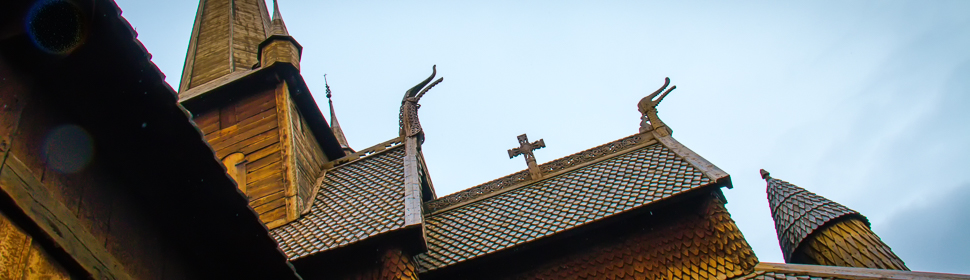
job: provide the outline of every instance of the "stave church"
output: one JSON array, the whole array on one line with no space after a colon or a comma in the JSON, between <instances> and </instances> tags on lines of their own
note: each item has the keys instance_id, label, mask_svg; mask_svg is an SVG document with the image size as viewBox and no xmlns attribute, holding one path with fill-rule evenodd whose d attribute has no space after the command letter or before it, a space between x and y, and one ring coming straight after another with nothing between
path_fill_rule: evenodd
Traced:
<instances>
[{"instance_id":1,"label":"stave church","mask_svg":"<svg viewBox=\"0 0 970 280\"><path fill-rule=\"evenodd\" d=\"M113 0L25 0L0 3L0 279L745 279L970 279L968 275L912 271L876 234L863 214L760 170L785 263L760 262L725 207L724 193L734 187L729 174L676 140L656 109L675 88L667 78L636 104L642 119L629 121L631 135L542 164L532 154L546 144L520 134L518 148L508 150L510 158L523 157L528 168L448 195L437 195L421 149L426 137L448 132L423 131L419 117L420 99L444 80L429 62L428 77L403 90L396 137L351 148L343 133L331 100L315 100L301 74L301 61L302 45L288 32L278 5L260 0L199 0L179 86L168 84Z\"/></svg>"}]
</instances>

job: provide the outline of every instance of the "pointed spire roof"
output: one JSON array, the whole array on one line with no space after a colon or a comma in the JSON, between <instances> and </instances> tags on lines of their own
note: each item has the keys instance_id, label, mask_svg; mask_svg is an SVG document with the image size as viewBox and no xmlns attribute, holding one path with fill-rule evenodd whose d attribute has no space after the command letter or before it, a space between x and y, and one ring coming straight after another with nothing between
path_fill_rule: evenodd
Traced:
<instances>
[{"instance_id":1,"label":"pointed spire roof","mask_svg":"<svg viewBox=\"0 0 970 280\"><path fill-rule=\"evenodd\" d=\"M273 0L273 7L274 11L272 17L271 28L270 35L278 35L289 36L289 34L281 15L278 5L277 0Z\"/></svg>"},{"instance_id":2,"label":"pointed spire roof","mask_svg":"<svg viewBox=\"0 0 970 280\"><path fill-rule=\"evenodd\" d=\"M793 254L803 240L818 228L835 219L848 215L852 215L860 219L869 227L868 219L858 212L788 182L771 177L769 172L761 169L762 178L767 181L767 195L779 242L786 262L790 261Z\"/></svg>"},{"instance_id":3,"label":"pointed spire roof","mask_svg":"<svg viewBox=\"0 0 970 280\"><path fill-rule=\"evenodd\" d=\"M226 1L206 0L200 0L184 65L179 89L180 93L227 75L233 72L250 70L258 61L256 48L264 39L270 35L271 19L267 10L264 0L230 0Z\"/></svg>"},{"instance_id":4,"label":"pointed spire roof","mask_svg":"<svg viewBox=\"0 0 970 280\"><path fill-rule=\"evenodd\" d=\"M340 126L334 111L334 106L331 98L332 96L331 90L326 79L326 75L324 75L325 81L326 95L330 108L330 118L331 122L330 125L335 137L343 150L344 150L347 155L351 154L356 152L350 147ZM275 6L275 0L274 3Z\"/></svg>"}]
</instances>

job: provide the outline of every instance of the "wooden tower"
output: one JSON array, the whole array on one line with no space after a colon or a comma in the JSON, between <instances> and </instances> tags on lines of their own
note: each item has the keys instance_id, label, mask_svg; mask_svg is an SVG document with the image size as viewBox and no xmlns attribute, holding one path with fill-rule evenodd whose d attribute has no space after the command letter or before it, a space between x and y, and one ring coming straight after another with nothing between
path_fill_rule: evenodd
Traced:
<instances>
[{"instance_id":1,"label":"wooden tower","mask_svg":"<svg viewBox=\"0 0 970 280\"><path fill-rule=\"evenodd\" d=\"M194 120L228 173L237 183L239 190L248 197L250 205L270 229L296 219L311 203L322 167L326 163L344 156L344 151L311 95L300 73L300 58L302 47L288 32L275 1L273 17L269 15L263 0L200 0L181 80L179 95L180 103L191 112Z\"/></svg>"},{"instance_id":2,"label":"wooden tower","mask_svg":"<svg viewBox=\"0 0 970 280\"><path fill-rule=\"evenodd\" d=\"M773 218L775 222L779 242L786 262L819 265L904 270L909 270L902 261L871 229L867 218L859 213L844 206L782 180L772 178L767 171L761 170L762 177L768 182L767 193Z\"/></svg>"}]
</instances>

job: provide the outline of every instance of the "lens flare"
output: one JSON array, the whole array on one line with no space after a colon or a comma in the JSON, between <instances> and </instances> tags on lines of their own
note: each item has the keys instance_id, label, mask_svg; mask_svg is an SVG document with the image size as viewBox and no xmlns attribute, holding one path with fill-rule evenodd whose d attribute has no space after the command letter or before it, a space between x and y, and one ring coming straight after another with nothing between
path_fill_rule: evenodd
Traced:
<instances>
[{"instance_id":1,"label":"lens flare","mask_svg":"<svg viewBox=\"0 0 970 280\"><path fill-rule=\"evenodd\" d=\"M80 8L67 0L38 0L31 8L26 17L26 30L34 44L47 53L65 55L69 54L82 44L85 38L85 28L82 14Z\"/></svg>"},{"instance_id":2,"label":"lens flare","mask_svg":"<svg viewBox=\"0 0 970 280\"><path fill-rule=\"evenodd\" d=\"M76 125L70 124L59 126L51 130L46 137L43 148L43 153L47 166L61 173L75 173L84 169L92 159L94 154L94 149L93 142L89 134L82 128Z\"/></svg>"}]
</instances>

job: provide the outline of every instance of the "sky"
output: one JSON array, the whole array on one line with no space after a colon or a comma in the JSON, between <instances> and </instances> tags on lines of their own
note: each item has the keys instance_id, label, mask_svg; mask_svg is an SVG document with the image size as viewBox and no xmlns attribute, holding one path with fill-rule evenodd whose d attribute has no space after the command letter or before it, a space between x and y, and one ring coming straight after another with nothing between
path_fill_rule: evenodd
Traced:
<instances>
[{"instance_id":1,"label":"sky","mask_svg":"<svg viewBox=\"0 0 970 280\"><path fill-rule=\"evenodd\" d=\"M427 137L423 151L439 197L525 169L523 158L508 159L506 149L517 147L516 136L526 132L531 140L544 139L547 147L535 152L540 164L637 133L640 119L635 104L670 78L677 87L658 107L660 118L673 129L675 138L731 175L734 188L725 190L730 213L762 262L783 262L759 169L861 212L870 219L873 229L912 270L970 274L970 175L970 45L970 1L680 1L673 3L646 1L281 1L279 6L289 32L304 47L300 70L318 103L326 106L323 74L327 74L338 118L351 146L359 150L398 136L399 103L405 91L429 75L433 64L444 81L421 99L421 121ZM173 89L178 87L198 0L153 1L116 0Z\"/></svg>"}]
</instances>

